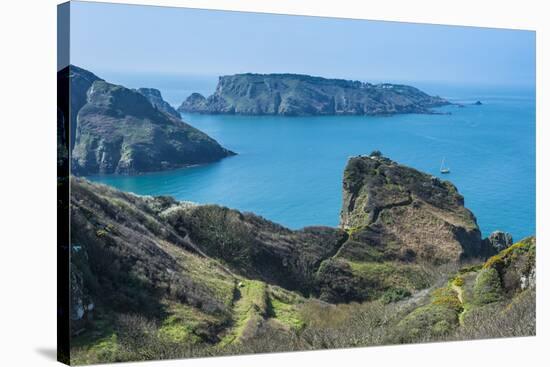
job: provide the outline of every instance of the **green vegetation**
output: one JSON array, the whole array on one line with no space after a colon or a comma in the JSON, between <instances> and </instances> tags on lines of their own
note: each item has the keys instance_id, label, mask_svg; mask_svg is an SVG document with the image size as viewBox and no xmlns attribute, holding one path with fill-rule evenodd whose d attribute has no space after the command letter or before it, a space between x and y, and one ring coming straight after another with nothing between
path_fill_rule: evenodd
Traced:
<instances>
[{"instance_id":1,"label":"green vegetation","mask_svg":"<svg viewBox=\"0 0 550 367\"><path fill-rule=\"evenodd\" d=\"M523 255L527 256L527 261L524 267L526 268L534 266L535 256L535 241L534 237L530 237L514 244L493 257L489 258L483 266L485 268L493 268L500 272L501 272L513 262Z\"/></svg>"},{"instance_id":2,"label":"green vegetation","mask_svg":"<svg viewBox=\"0 0 550 367\"><path fill-rule=\"evenodd\" d=\"M300 310L306 300L296 293L287 291L283 288L275 286L269 286L268 297L268 316L273 318L286 327L298 332L304 328L306 324L301 315Z\"/></svg>"},{"instance_id":3,"label":"green vegetation","mask_svg":"<svg viewBox=\"0 0 550 367\"><path fill-rule=\"evenodd\" d=\"M267 285L259 281L248 280L240 282L237 288L237 299L233 308L234 312L231 331L220 341L222 346L254 336L257 328L267 314Z\"/></svg>"},{"instance_id":4,"label":"green vegetation","mask_svg":"<svg viewBox=\"0 0 550 367\"><path fill-rule=\"evenodd\" d=\"M468 259L468 264L450 262L440 265L423 258L411 248L402 248L396 232L382 244L371 241L380 234L369 226L347 232L332 228L316 227L293 231L254 215L215 206L193 206L163 197L142 198L75 178L72 182L72 202L71 295L76 317L71 324L72 340L71 361L78 364L334 348L506 336L533 335L535 331L535 238L523 240L481 264ZM384 220L376 222L383 227L389 222Z\"/></svg>"},{"instance_id":5,"label":"green vegetation","mask_svg":"<svg viewBox=\"0 0 550 367\"><path fill-rule=\"evenodd\" d=\"M503 292L499 275L496 269L492 268L483 268L477 276L474 287L474 303L481 305L499 301L503 298Z\"/></svg>"},{"instance_id":6,"label":"green vegetation","mask_svg":"<svg viewBox=\"0 0 550 367\"><path fill-rule=\"evenodd\" d=\"M413 264L386 262L381 263L375 262L349 262L353 274L372 291L369 299L376 299L383 296L387 300L398 300L407 296L413 291L425 288L430 284L430 275L421 265Z\"/></svg>"},{"instance_id":7,"label":"green vegetation","mask_svg":"<svg viewBox=\"0 0 550 367\"><path fill-rule=\"evenodd\" d=\"M183 304L173 303L167 303L166 312L168 315L162 322L158 330L158 334L160 338L166 338L172 342L194 344L204 341L201 337L202 331L207 329L213 325L220 324L220 319L216 317L201 312L195 308Z\"/></svg>"},{"instance_id":8,"label":"green vegetation","mask_svg":"<svg viewBox=\"0 0 550 367\"><path fill-rule=\"evenodd\" d=\"M408 343L417 341L430 340L448 335L458 324L458 317L455 311L451 308L441 305L432 303L418 308L409 314L401 321L397 324L398 333L397 340L401 343Z\"/></svg>"}]
</instances>

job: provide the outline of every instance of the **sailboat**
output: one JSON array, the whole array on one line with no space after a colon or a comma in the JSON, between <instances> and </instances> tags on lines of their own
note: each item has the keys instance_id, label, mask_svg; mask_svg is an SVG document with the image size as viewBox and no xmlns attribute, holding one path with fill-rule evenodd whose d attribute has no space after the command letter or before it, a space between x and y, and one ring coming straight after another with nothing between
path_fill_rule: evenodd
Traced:
<instances>
[{"instance_id":1,"label":"sailboat","mask_svg":"<svg viewBox=\"0 0 550 367\"><path fill-rule=\"evenodd\" d=\"M445 167L445 158L443 158L441 164L440 169L440 173L445 174L449 174L451 172L450 169L451 168Z\"/></svg>"}]
</instances>

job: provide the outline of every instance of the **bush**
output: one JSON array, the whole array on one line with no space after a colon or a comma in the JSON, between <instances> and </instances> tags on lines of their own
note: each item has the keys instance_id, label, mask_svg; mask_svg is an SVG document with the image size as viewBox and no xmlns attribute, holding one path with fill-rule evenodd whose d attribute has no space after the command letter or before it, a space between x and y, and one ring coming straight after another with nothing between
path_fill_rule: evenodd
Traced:
<instances>
[{"instance_id":1,"label":"bush","mask_svg":"<svg viewBox=\"0 0 550 367\"><path fill-rule=\"evenodd\" d=\"M403 343L408 343L426 341L442 337L450 333L458 324L458 319L457 314L454 309L450 308L445 305L432 303L416 309L398 323L394 342Z\"/></svg>"},{"instance_id":2,"label":"bush","mask_svg":"<svg viewBox=\"0 0 550 367\"><path fill-rule=\"evenodd\" d=\"M396 302L411 296L411 292L406 289L402 288L391 288L384 292L384 293L381 298L381 301L385 304Z\"/></svg>"},{"instance_id":3,"label":"bush","mask_svg":"<svg viewBox=\"0 0 550 367\"><path fill-rule=\"evenodd\" d=\"M452 339L466 340L486 338L512 337L523 336L531 336L536 334L536 296L534 290L528 290L519 294L508 304L497 302L478 307L473 308L465 314L463 327L459 328Z\"/></svg>"},{"instance_id":4,"label":"bush","mask_svg":"<svg viewBox=\"0 0 550 367\"><path fill-rule=\"evenodd\" d=\"M481 270L476 278L474 286L473 302L478 305L481 305L499 301L503 299L503 292L501 284L500 277L496 269L492 268L486 268Z\"/></svg>"}]
</instances>

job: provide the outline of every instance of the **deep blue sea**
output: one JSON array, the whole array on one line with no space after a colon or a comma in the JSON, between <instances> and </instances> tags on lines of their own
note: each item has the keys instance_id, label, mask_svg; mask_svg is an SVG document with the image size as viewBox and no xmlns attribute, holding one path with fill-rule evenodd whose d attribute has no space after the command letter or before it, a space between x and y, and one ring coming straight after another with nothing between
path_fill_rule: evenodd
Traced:
<instances>
[{"instance_id":1,"label":"deep blue sea","mask_svg":"<svg viewBox=\"0 0 550 367\"><path fill-rule=\"evenodd\" d=\"M368 153L376 149L394 160L453 182L465 198L465 205L475 213L484 236L497 229L508 231L518 240L535 232L535 89L520 87L457 86L433 83L413 83L430 94L440 95L452 101L470 104L479 99L484 104L480 106L468 105L464 108L448 106L438 110L449 111L451 115L399 115L388 117L339 116L335 117L268 117L205 115L187 114L182 119L213 137L224 146L239 154L216 163L172 171L134 176L95 176L89 178L137 194L156 195L170 195L180 200L219 204L244 211L250 211L294 229L312 225L337 226L342 199L342 174L348 157ZM151 75L144 77L98 74L105 79L131 87L147 86L160 89L165 99L176 107L191 92L198 91L208 95L216 87L216 78L192 78ZM440 175L439 169L443 156L452 172L447 175Z\"/></svg>"}]
</instances>

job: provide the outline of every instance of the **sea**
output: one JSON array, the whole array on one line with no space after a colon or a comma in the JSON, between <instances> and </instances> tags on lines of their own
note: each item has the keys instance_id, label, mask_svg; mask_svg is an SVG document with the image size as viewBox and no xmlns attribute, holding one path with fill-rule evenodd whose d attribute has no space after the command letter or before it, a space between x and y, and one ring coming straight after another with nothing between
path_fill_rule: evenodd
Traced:
<instances>
[{"instance_id":1,"label":"sea","mask_svg":"<svg viewBox=\"0 0 550 367\"><path fill-rule=\"evenodd\" d=\"M219 143L238 154L215 163L169 171L132 176L102 175L87 178L130 192L143 195L170 195L180 200L206 204L217 204L259 215L293 229L316 225L337 226L342 203L342 177L347 160L352 156L368 154L376 149L393 160L452 182L465 198L465 206L473 212L484 236L496 230L508 231L517 240L535 234L536 217L536 151L535 86L480 85L427 82L410 83L431 95L439 95L453 102L465 104L463 108L453 105L435 109L445 114L412 114L374 117L356 116L294 117L183 114L182 119L216 139ZM98 74L106 80L132 88L151 87L159 89L165 100L177 108L186 97L194 91L209 96L216 88L217 76L210 76L107 72ZM443 159L451 174L440 174L440 167ZM478 99L483 105L473 105Z\"/></svg>"}]
</instances>

